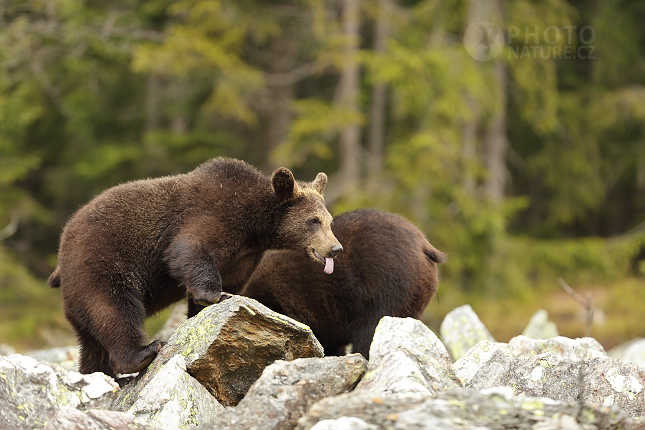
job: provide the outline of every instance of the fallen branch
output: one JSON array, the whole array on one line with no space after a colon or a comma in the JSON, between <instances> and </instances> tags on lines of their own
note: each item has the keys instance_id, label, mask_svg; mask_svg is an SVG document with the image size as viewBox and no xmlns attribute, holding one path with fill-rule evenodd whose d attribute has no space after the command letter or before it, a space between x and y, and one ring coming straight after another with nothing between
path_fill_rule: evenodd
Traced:
<instances>
[{"instance_id":1,"label":"fallen branch","mask_svg":"<svg viewBox=\"0 0 645 430\"><path fill-rule=\"evenodd\" d=\"M590 337L591 330L591 326L593 321L594 312L591 292L587 292L587 298L586 300L582 297L561 278L559 278L558 282L562 289L581 305L585 309L586 321L586 337Z\"/></svg>"},{"instance_id":2,"label":"fallen branch","mask_svg":"<svg viewBox=\"0 0 645 430\"><path fill-rule=\"evenodd\" d=\"M17 231L20 219L18 212L14 212L11 218L10 223L1 230L0 231L0 241L1 241L13 235Z\"/></svg>"}]
</instances>

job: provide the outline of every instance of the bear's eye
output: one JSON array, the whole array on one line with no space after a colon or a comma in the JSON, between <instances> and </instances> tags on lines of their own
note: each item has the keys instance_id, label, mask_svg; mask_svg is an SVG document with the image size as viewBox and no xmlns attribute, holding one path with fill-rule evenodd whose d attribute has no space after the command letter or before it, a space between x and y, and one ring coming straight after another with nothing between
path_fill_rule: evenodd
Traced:
<instances>
[{"instance_id":1,"label":"bear's eye","mask_svg":"<svg viewBox=\"0 0 645 430\"><path fill-rule=\"evenodd\" d=\"M320 222L318 218L313 218L308 222L312 225L316 225L320 224Z\"/></svg>"}]
</instances>

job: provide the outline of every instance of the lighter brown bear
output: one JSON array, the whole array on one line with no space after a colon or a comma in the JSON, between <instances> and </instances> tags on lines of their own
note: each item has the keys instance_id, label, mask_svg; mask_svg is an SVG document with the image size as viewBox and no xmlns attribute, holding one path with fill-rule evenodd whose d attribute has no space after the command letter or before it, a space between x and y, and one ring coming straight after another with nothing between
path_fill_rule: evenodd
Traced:
<instances>
[{"instance_id":1,"label":"lighter brown bear","mask_svg":"<svg viewBox=\"0 0 645 430\"><path fill-rule=\"evenodd\" d=\"M327 210L322 194L327 181L326 175L320 172L312 183L297 182L287 168L278 168L269 179L246 163L234 159L218 158L204 163L190 173L125 183L106 190L77 211L66 224L61 237L57 267L48 280L50 287L61 287L66 316L76 333L80 346L80 372L85 373L100 371L112 376L139 371L149 364L162 345L158 339L147 345L142 325L145 318L185 297L203 305L218 302L223 289L234 294L241 289L266 249L291 249L308 256L323 271L323 263L328 270L342 247L331 230L332 217Z\"/></svg>"}]
</instances>

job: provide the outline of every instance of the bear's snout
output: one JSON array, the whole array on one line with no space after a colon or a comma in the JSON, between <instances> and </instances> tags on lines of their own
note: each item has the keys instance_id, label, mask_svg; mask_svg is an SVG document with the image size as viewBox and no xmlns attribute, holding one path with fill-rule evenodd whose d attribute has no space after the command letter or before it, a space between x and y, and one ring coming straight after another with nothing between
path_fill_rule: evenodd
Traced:
<instances>
[{"instance_id":1,"label":"bear's snout","mask_svg":"<svg viewBox=\"0 0 645 430\"><path fill-rule=\"evenodd\" d=\"M331 258L336 258L338 254L340 254L343 250L343 249L342 245L338 244L336 244L332 246L330 250L330 254Z\"/></svg>"}]
</instances>

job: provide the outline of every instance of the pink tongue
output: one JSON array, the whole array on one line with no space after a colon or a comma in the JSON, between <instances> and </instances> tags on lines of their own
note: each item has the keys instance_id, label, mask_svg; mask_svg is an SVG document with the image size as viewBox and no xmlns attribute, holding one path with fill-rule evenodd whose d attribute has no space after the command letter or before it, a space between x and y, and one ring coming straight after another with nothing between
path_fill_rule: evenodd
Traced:
<instances>
[{"instance_id":1,"label":"pink tongue","mask_svg":"<svg viewBox=\"0 0 645 430\"><path fill-rule=\"evenodd\" d=\"M329 274L333 273L334 267L334 260L331 258L326 258L325 261L324 273Z\"/></svg>"}]
</instances>

